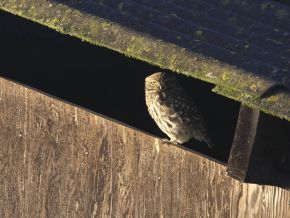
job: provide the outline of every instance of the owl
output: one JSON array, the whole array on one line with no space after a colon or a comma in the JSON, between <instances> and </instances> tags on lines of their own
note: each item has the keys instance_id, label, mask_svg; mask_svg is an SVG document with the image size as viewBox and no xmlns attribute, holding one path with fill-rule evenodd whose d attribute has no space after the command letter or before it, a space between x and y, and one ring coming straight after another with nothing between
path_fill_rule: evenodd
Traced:
<instances>
[{"instance_id":1,"label":"owl","mask_svg":"<svg viewBox=\"0 0 290 218\"><path fill-rule=\"evenodd\" d=\"M206 129L204 120L192 99L187 94L174 75L166 72L157 72L145 78L145 98L148 111L150 115L162 131L169 137L171 142L181 144L186 142L193 138L196 140L206 142L211 147L213 145L209 137Z\"/></svg>"}]
</instances>

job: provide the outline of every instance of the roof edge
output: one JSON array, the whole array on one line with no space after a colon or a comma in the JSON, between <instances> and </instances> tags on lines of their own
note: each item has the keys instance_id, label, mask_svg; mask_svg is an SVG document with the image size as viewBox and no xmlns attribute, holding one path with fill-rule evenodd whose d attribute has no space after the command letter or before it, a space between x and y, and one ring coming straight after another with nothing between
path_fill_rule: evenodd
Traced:
<instances>
[{"instance_id":1,"label":"roof edge","mask_svg":"<svg viewBox=\"0 0 290 218\"><path fill-rule=\"evenodd\" d=\"M241 92L241 91L222 86L216 86L212 91L218 94L240 102L243 103L248 106L255 109L260 110L268 114L290 121L290 94L289 92L285 92L283 91L272 95L266 98L259 98L253 96L246 93Z\"/></svg>"},{"instance_id":2,"label":"roof edge","mask_svg":"<svg viewBox=\"0 0 290 218\"><path fill-rule=\"evenodd\" d=\"M140 33L128 28L96 16L91 15L72 8L66 5L52 1L36 0L30 0L10 1L0 0L0 9L49 27L61 33L77 37L92 44L108 48L121 53L127 56L135 58L163 68L167 69L211 83L218 85L213 91L227 97L244 103L254 108L290 121L290 112L288 111L290 107L290 96L286 93L281 96L276 97L275 106L273 103L274 96L268 99L258 100L261 95L269 88L275 84L275 82L258 76L237 67L222 63L217 60L209 58L180 47L174 44L160 40L149 35Z\"/></svg>"}]
</instances>

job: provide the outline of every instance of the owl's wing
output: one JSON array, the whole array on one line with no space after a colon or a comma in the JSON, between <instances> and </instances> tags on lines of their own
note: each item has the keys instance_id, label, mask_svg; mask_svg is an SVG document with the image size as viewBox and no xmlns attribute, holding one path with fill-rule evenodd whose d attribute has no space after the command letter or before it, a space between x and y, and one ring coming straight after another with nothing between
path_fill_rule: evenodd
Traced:
<instances>
[{"instance_id":1,"label":"owl's wing","mask_svg":"<svg viewBox=\"0 0 290 218\"><path fill-rule=\"evenodd\" d=\"M198 122L204 123L203 118L199 112L197 107L195 103L193 101L187 94L184 89L179 88L181 89L175 89L170 92L169 92L167 101L169 105L168 106L172 107L174 111L178 112L180 116L185 120L183 121L189 124L200 123Z\"/></svg>"},{"instance_id":2,"label":"owl's wing","mask_svg":"<svg viewBox=\"0 0 290 218\"><path fill-rule=\"evenodd\" d=\"M174 111L175 111L179 114L183 121L185 125L190 126L192 127L193 131L193 137L198 140L203 141L207 143L209 147L213 147L213 143L212 143L207 131L205 122L195 103L187 94L183 89L177 89L172 93L170 94L169 98L170 98L168 102L173 106Z\"/></svg>"}]
</instances>

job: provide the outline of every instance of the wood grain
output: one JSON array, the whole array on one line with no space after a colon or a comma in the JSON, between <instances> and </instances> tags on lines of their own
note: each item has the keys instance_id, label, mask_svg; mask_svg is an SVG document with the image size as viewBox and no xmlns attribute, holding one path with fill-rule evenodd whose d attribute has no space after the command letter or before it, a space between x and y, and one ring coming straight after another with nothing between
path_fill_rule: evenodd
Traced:
<instances>
[{"instance_id":1,"label":"wood grain","mask_svg":"<svg viewBox=\"0 0 290 218\"><path fill-rule=\"evenodd\" d=\"M17 217L59 217L262 217L285 218L290 217L290 192L276 187L262 186L251 184L243 184L226 176L226 170L224 166L206 159L198 155L173 146L161 143L158 139L116 123L11 82L0 78L0 217L6 218Z\"/></svg>"}]
</instances>

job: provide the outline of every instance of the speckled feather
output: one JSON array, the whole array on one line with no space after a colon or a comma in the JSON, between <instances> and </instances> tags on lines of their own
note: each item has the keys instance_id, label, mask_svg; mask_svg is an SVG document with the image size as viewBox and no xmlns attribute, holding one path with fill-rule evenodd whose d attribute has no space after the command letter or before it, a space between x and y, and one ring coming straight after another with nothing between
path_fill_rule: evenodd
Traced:
<instances>
[{"instance_id":1,"label":"speckled feather","mask_svg":"<svg viewBox=\"0 0 290 218\"><path fill-rule=\"evenodd\" d=\"M169 73L159 72L148 76L145 80L145 93L146 103L149 113L160 129L169 136L172 142L181 144L193 138L197 140L206 142L211 148L212 144L205 127L205 123L203 118L198 111L198 109L182 87L178 82L174 75Z\"/></svg>"}]
</instances>

